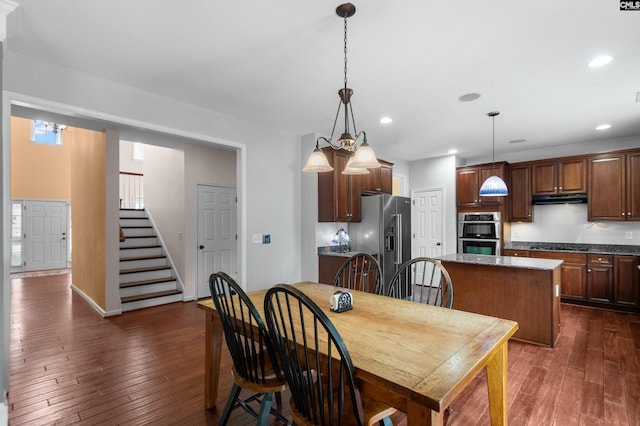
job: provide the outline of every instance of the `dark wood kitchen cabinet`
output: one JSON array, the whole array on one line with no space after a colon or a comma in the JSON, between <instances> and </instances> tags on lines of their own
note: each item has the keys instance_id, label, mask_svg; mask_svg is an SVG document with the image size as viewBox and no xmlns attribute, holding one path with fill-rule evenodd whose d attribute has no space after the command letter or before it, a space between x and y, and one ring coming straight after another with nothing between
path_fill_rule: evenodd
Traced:
<instances>
[{"instance_id":1,"label":"dark wood kitchen cabinet","mask_svg":"<svg viewBox=\"0 0 640 426\"><path fill-rule=\"evenodd\" d=\"M589 172L588 191L588 220L640 221L640 150L622 152L616 152L591 156L588 161Z\"/></svg>"},{"instance_id":2,"label":"dark wood kitchen cabinet","mask_svg":"<svg viewBox=\"0 0 640 426\"><path fill-rule=\"evenodd\" d=\"M548 195L578 193L586 192L587 188L587 170L585 158L566 158L548 162L537 162L532 165L532 195Z\"/></svg>"},{"instance_id":3,"label":"dark wood kitchen cabinet","mask_svg":"<svg viewBox=\"0 0 640 426\"><path fill-rule=\"evenodd\" d=\"M377 194L382 193L391 195L393 188L393 164L384 160L378 159L378 161L382 166L378 168L369 169L369 174L362 175L362 192L366 194Z\"/></svg>"},{"instance_id":4,"label":"dark wood kitchen cabinet","mask_svg":"<svg viewBox=\"0 0 640 426\"><path fill-rule=\"evenodd\" d=\"M593 302L601 302L610 303L613 299L613 256L601 254L589 254L587 257L587 300Z\"/></svg>"},{"instance_id":5,"label":"dark wood kitchen cabinet","mask_svg":"<svg viewBox=\"0 0 640 426\"><path fill-rule=\"evenodd\" d=\"M639 308L640 304L640 271L638 270L639 258L636 256L616 255L614 258L614 288L613 295L615 304Z\"/></svg>"},{"instance_id":6,"label":"dark wood kitchen cabinet","mask_svg":"<svg viewBox=\"0 0 640 426\"><path fill-rule=\"evenodd\" d=\"M531 165L519 165L517 166L511 166L510 171L511 182L510 191L510 199L511 205L509 221L526 222L533 222L533 212L531 186Z\"/></svg>"},{"instance_id":7,"label":"dark wood kitchen cabinet","mask_svg":"<svg viewBox=\"0 0 640 426\"><path fill-rule=\"evenodd\" d=\"M496 197L480 197L479 192L481 185L486 179L492 175L496 175L503 179L505 182L509 182L508 175L508 163L504 162L496 162L495 165L491 163L481 165L460 167L456 171L456 200L458 208L499 207L506 205L506 201L507 197L500 196Z\"/></svg>"},{"instance_id":8,"label":"dark wood kitchen cabinet","mask_svg":"<svg viewBox=\"0 0 640 426\"><path fill-rule=\"evenodd\" d=\"M357 222L361 221L361 206L362 180L361 175L346 175L342 174L348 160L352 153L345 150L335 150L329 147L322 150L334 169L333 171L318 173L318 222Z\"/></svg>"},{"instance_id":9,"label":"dark wood kitchen cabinet","mask_svg":"<svg viewBox=\"0 0 640 426\"><path fill-rule=\"evenodd\" d=\"M561 298L582 301L586 300L587 296L586 287L586 276L587 272L586 255L582 253L549 251L530 251L530 257L537 258L558 259L564 261L561 267Z\"/></svg>"}]
</instances>

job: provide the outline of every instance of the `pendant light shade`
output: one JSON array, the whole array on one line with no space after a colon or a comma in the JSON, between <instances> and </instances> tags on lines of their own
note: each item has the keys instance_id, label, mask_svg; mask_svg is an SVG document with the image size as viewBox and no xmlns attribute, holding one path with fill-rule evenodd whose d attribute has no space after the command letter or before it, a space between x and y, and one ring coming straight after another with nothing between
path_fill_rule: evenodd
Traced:
<instances>
[{"instance_id":1,"label":"pendant light shade","mask_svg":"<svg viewBox=\"0 0 640 426\"><path fill-rule=\"evenodd\" d=\"M326 157L317 144L316 143L316 147L312 153L309 157L303 171L308 172L325 172L332 171L333 167L329 163Z\"/></svg>"},{"instance_id":2,"label":"pendant light shade","mask_svg":"<svg viewBox=\"0 0 640 426\"><path fill-rule=\"evenodd\" d=\"M479 192L481 196L508 196L508 189L505 182L501 178L496 175L492 175L484 181L481 187Z\"/></svg>"},{"instance_id":3,"label":"pendant light shade","mask_svg":"<svg viewBox=\"0 0 640 426\"><path fill-rule=\"evenodd\" d=\"M503 179L496 175L492 175L484 181L480 188L479 195L482 196L508 196L508 189L506 184ZM495 171L495 116L499 115L499 112L496 111L486 114L492 118L493 125L492 152L492 167Z\"/></svg>"},{"instance_id":4,"label":"pendant light shade","mask_svg":"<svg viewBox=\"0 0 640 426\"><path fill-rule=\"evenodd\" d=\"M365 168L361 168L353 167L353 163L355 156L356 155L352 155L347 162L346 166L342 172L342 174L349 175L360 175L369 174L369 171Z\"/></svg>"}]
</instances>

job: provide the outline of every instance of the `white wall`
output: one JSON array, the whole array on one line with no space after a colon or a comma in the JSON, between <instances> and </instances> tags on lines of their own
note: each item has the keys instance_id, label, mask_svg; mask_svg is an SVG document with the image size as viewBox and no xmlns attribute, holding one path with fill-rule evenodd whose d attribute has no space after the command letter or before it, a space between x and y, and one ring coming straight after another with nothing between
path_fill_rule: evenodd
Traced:
<instances>
[{"instance_id":1,"label":"white wall","mask_svg":"<svg viewBox=\"0 0 640 426\"><path fill-rule=\"evenodd\" d=\"M144 161L134 160L133 157L133 142L122 140L120 140L119 162L120 170L121 171L133 173L143 173ZM144 145L143 148L144 151Z\"/></svg>"},{"instance_id":2,"label":"white wall","mask_svg":"<svg viewBox=\"0 0 640 426\"><path fill-rule=\"evenodd\" d=\"M534 223L511 223L511 241L518 241L577 243L604 244L640 245L640 222L628 222L606 221L588 222L587 217L587 204L563 204L559 205L534 205ZM633 239L629 240L624 237L628 232L632 233Z\"/></svg>"},{"instance_id":3,"label":"white wall","mask_svg":"<svg viewBox=\"0 0 640 426\"><path fill-rule=\"evenodd\" d=\"M443 199L444 216L445 220L443 228L443 236L444 244L443 254L451 254L456 252L456 194L455 190L456 178L456 170L457 160L455 156L445 156L434 158L409 162L410 177L409 179L411 191L422 190L436 188L444 188Z\"/></svg>"},{"instance_id":4,"label":"white wall","mask_svg":"<svg viewBox=\"0 0 640 426\"><path fill-rule=\"evenodd\" d=\"M244 167L238 171L241 220L239 224L241 254L246 270L241 272L240 281L249 289L266 288L277 282L294 282L300 280L300 230L300 138L296 135L283 132L122 85L94 76L9 52L5 56L5 87L9 99L17 100L29 107L52 110L70 115L102 120L203 141L212 145L226 145L240 150L239 161ZM273 243L268 245L250 245L250 235L254 233L271 233Z\"/></svg>"},{"instance_id":5,"label":"white wall","mask_svg":"<svg viewBox=\"0 0 640 426\"><path fill-rule=\"evenodd\" d=\"M185 197L185 169L184 152L180 150L149 145L145 145L145 157L143 172L145 179L145 206L156 225L174 263L176 270L184 284L185 268L185 245L183 237L185 233L185 223L187 219ZM185 298L188 293L185 287Z\"/></svg>"}]
</instances>

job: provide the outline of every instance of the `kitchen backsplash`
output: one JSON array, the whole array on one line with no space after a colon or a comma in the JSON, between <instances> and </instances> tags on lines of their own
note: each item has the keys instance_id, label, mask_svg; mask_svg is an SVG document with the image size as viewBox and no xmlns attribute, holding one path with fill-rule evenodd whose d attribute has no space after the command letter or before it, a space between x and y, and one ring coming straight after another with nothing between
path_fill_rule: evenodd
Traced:
<instances>
[{"instance_id":1,"label":"kitchen backsplash","mask_svg":"<svg viewBox=\"0 0 640 426\"><path fill-rule=\"evenodd\" d=\"M562 204L558 205L534 205L534 223L511 223L511 241L557 242L574 243L607 244L640 245L640 222L634 221L625 222L621 221L604 221L588 222L587 217L587 204Z\"/></svg>"}]
</instances>

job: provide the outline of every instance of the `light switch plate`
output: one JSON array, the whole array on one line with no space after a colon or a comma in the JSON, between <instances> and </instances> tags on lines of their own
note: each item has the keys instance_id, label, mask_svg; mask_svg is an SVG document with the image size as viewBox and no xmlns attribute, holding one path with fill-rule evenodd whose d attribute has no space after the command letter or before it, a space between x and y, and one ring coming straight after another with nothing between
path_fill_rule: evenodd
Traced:
<instances>
[{"instance_id":1,"label":"light switch plate","mask_svg":"<svg viewBox=\"0 0 640 426\"><path fill-rule=\"evenodd\" d=\"M252 237L252 243L255 244L261 244L262 242L262 234L253 234Z\"/></svg>"}]
</instances>

